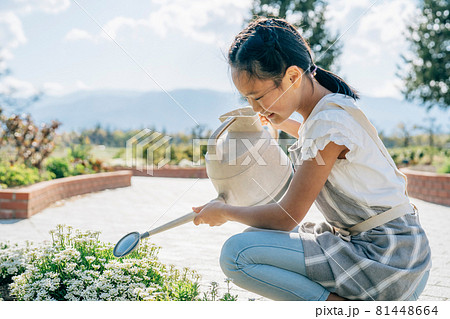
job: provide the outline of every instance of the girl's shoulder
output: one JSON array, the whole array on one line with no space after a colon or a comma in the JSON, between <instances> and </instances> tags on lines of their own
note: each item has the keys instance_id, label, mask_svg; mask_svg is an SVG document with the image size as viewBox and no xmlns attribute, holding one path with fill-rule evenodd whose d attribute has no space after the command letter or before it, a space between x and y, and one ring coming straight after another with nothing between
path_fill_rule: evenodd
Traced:
<instances>
[{"instance_id":1,"label":"girl's shoulder","mask_svg":"<svg viewBox=\"0 0 450 319\"><path fill-rule=\"evenodd\" d=\"M358 107L353 98L343 95L344 94L332 93L334 94L329 94L322 98L316 106L313 111L304 123L303 133L315 128L324 126L329 128L333 127L345 129L355 132L357 134L362 128L357 121L348 111L341 107L343 105L354 108L358 108Z\"/></svg>"},{"instance_id":2,"label":"girl's shoulder","mask_svg":"<svg viewBox=\"0 0 450 319\"><path fill-rule=\"evenodd\" d=\"M354 161L362 149L367 151L368 141L365 130L353 117L349 112L339 106L343 103L352 107L357 107L355 103L349 100L341 94L329 94L321 100L299 130L299 141L298 146L302 145L302 160L306 160L315 156L318 150L322 150L330 141L340 145L345 145L349 150L346 156L349 161Z\"/></svg>"},{"instance_id":3,"label":"girl's shoulder","mask_svg":"<svg viewBox=\"0 0 450 319\"><path fill-rule=\"evenodd\" d=\"M333 93L325 96L321 99L315 108L317 108L316 113L327 111L333 111L338 110L343 112L336 114L345 114L349 115L347 111L345 111L343 107L358 108L356 100L349 96L343 94L337 93Z\"/></svg>"}]
</instances>

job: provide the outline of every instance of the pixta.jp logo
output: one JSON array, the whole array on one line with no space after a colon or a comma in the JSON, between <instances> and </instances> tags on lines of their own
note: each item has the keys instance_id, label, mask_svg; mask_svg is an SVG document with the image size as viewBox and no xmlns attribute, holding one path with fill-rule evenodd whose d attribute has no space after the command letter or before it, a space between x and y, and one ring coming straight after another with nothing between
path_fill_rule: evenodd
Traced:
<instances>
[{"instance_id":1,"label":"pixta.jp logo","mask_svg":"<svg viewBox=\"0 0 450 319\"><path fill-rule=\"evenodd\" d=\"M172 138L161 133L153 131L149 129L144 129L126 141L126 163L128 167L134 167L139 171L143 172L149 175L153 175L153 171L156 160L161 159L155 164L158 169L169 163L171 156L171 148L169 142Z\"/></svg>"}]
</instances>

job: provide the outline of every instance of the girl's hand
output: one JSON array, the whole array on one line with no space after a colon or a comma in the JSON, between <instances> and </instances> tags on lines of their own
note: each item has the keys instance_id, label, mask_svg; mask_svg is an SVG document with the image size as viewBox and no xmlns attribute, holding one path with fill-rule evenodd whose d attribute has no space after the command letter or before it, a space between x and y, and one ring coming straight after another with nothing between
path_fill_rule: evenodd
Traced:
<instances>
[{"instance_id":1,"label":"girl's hand","mask_svg":"<svg viewBox=\"0 0 450 319\"><path fill-rule=\"evenodd\" d=\"M198 214L194 219L194 224L198 226L200 224L208 224L212 227L213 226L219 226L223 224L229 220L225 216L225 209L227 205L222 202L223 201L214 200L206 204L198 207L192 207L193 211Z\"/></svg>"}]
</instances>

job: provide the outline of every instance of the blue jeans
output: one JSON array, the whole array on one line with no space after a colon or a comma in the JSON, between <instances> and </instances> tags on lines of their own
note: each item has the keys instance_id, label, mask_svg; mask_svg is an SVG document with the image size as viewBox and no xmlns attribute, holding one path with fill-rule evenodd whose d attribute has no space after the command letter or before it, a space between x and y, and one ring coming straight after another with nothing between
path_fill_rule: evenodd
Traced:
<instances>
[{"instance_id":1,"label":"blue jeans","mask_svg":"<svg viewBox=\"0 0 450 319\"><path fill-rule=\"evenodd\" d=\"M307 278L303 245L298 231L289 232L261 229L250 227L243 232L230 237L223 245L220 258L220 265L225 275L233 280L233 283L242 288L273 300L294 300L325 301L331 293L318 283ZM428 276L427 272L416 290L408 300L416 300L425 287Z\"/></svg>"}]
</instances>

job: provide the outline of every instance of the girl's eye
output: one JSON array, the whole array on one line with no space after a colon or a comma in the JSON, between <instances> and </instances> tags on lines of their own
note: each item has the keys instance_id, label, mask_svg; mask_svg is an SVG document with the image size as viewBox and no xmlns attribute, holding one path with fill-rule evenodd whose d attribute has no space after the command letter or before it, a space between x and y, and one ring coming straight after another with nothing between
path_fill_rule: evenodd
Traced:
<instances>
[{"instance_id":1,"label":"girl's eye","mask_svg":"<svg viewBox=\"0 0 450 319\"><path fill-rule=\"evenodd\" d=\"M249 102L250 98L245 96L241 94L241 96L240 94L241 99L245 100Z\"/></svg>"}]
</instances>

